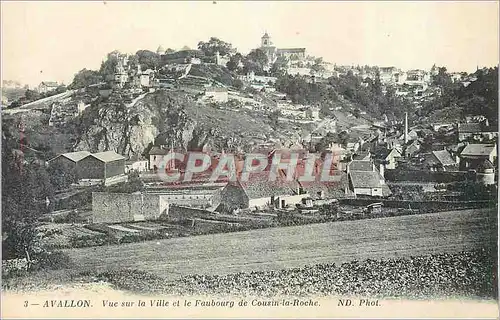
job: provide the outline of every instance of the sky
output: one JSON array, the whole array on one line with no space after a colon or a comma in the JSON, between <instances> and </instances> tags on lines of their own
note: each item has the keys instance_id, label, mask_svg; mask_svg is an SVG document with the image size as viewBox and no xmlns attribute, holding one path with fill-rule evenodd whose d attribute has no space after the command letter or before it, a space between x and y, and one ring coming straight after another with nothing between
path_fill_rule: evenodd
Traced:
<instances>
[{"instance_id":1,"label":"sky","mask_svg":"<svg viewBox=\"0 0 500 320\"><path fill-rule=\"evenodd\" d=\"M83 68L98 69L106 54L116 49L125 53L133 53L141 49L155 50L160 44L165 48L179 49L186 45L194 49L199 41L205 41L214 36L231 43L243 54L259 46L261 37L266 30L277 47L305 47L308 55L321 56L327 61L341 65L364 65L395 66L405 70L418 68L427 70L434 64L447 67L449 71L475 71L477 67L499 65L498 2L432 1L373 2L365 1L344 2L310 1L280 2L248 1L187 2L161 1L139 2L103 1L54 2L44 1L33 2L1 1L1 79L19 81L23 84L36 85L42 81L71 82L74 74Z\"/></svg>"}]
</instances>

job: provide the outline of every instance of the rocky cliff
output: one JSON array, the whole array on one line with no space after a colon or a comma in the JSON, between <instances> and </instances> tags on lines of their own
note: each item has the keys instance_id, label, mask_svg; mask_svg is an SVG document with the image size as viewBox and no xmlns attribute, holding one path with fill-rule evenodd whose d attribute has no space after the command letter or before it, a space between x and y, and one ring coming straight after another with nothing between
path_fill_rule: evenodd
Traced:
<instances>
[{"instance_id":1,"label":"rocky cliff","mask_svg":"<svg viewBox=\"0 0 500 320\"><path fill-rule=\"evenodd\" d=\"M152 144L172 146L182 150L196 150L211 149L233 151L250 145L252 141L258 140L263 141L275 135L271 127L263 120L249 114L245 111L235 111L212 106L199 104L190 97L180 92L158 91L146 95L135 103L127 105L117 102L103 102L94 105L87 109L82 117L80 131L75 150L87 150L94 152L113 150L131 158L136 157L147 152Z\"/></svg>"}]
</instances>

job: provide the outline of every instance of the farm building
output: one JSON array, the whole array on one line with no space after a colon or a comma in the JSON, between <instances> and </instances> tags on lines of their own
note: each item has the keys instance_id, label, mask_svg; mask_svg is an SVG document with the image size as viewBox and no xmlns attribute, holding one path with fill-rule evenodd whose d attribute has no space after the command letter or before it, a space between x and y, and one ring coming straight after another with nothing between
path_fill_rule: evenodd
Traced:
<instances>
[{"instance_id":1,"label":"farm building","mask_svg":"<svg viewBox=\"0 0 500 320\"><path fill-rule=\"evenodd\" d=\"M349 173L349 184L350 188L356 196L361 195L373 196L377 196L381 197L390 195L390 191L385 182L384 178L380 174L378 171L353 171Z\"/></svg>"},{"instance_id":2,"label":"farm building","mask_svg":"<svg viewBox=\"0 0 500 320\"><path fill-rule=\"evenodd\" d=\"M152 220L158 219L163 214L168 214L169 207L169 203L164 199L162 195L149 194L106 193L102 192L94 192L92 195L92 217L93 223L116 223L137 221Z\"/></svg>"},{"instance_id":3,"label":"farm building","mask_svg":"<svg viewBox=\"0 0 500 320\"><path fill-rule=\"evenodd\" d=\"M214 209L222 200L221 194L222 190L226 187L227 183L206 183L202 184L196 183L181 183L181 184L164 187L149 187L146 192L149 194L154 194L161 195L163 199L164 199L170 203L180 206L185 206L203 208L210 208Z\"/></svg>"},{"instance_id":4,"label":"farm building","mask_svg":"<svg viewBox=\"0 0 500 320\"><path fill-rule=\"evenodd\" d=\"M78 152L73 152L61 154L52 159L48 161L51 167L56 168L56 167L62 171L64 175L69 175L74 177L74 182L77 182L80 176L79 171L79 165L80 161L91 154L90 152L86 151L76 151Z\"/></svg>"},{"instance_id":5,"label":"farm building","mask_svg":"<svg viewBox=\"0 0 500 320\"><path fill-rule=\"evenodd\" d=\"M355 196L360 195L384 197L392 194L389 188L385 183L385 179L383 173L378 171L372 161L359 161L355 160L348 164L347 170L349 190L353 192ZM384 166L381 166L381 170L383 170Z\"/></svg>"},{"instance_id":6,"label":"farm building","mask_svg":"<svg viewBox=\"0 0 500 320\"><path fill-rule=\"evenodd\" d=\"M459 168L457 163L448 150L437 150L425 155L425 159L424 164L427 170L436 171L455 171Z\"/></svg>"},{"instance_id":7,"label":"farm building","mask_svg":"<svg viewBox=\"0 0 500 320\"><path fill-rule=\"evenodd\" d=\"M255 208L259 209L269 206L273 206L277 208L283 208L290 205L292 206L301 202L303 198L310 197L300 186L297 181L285 181L284 177L278 176L277 181L269 181L269 172L264 172L259 174L253 174L248 181L242 182L237 182L234 186L233 194L237 194L237 190L240 189L241 208Z\"/></svg>"},{"instance_id":8,"label":"farm building","mask_svg":"<svg viewBox=\"0 0 500 320\"><path fill-rule=\"evenodd\" d=\"M497 154L497 148L496 144L468 144L462 151L460 154L460 170L466 170L475 169L486 160L493 164L496 164Z\"/></svg>"},{"instance_id":9,"label":"farm building","mask_svg":"<svg viewBox=\"0 0 500 320\"><path fill-rule=\"evenodd\" d=\"M108 185L126 180L125 171L125 157L122 156L113 151L108 151L91 154L80 160L79 167L79 178L85 180L98 180L104 182L105 185Z\"/></svg>"}]
</instances>

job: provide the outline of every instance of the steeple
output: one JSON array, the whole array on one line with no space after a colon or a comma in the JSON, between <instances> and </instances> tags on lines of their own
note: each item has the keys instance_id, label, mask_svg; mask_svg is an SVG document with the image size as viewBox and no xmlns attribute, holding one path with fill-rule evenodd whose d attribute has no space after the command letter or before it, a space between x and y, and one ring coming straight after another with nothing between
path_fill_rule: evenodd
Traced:
<instances>
[{"instance_id":1,"label":"steeple","mask_svg":"<svg viewBox=\"0 0 500 320\"><path fill-rule=\"evenodd\" d=\"M272 44L271 39L270 41L270 37L267 32L266 30L264 34L261 38L261 46L264 47L271 46Z\"/></svg>"}]
</instances>

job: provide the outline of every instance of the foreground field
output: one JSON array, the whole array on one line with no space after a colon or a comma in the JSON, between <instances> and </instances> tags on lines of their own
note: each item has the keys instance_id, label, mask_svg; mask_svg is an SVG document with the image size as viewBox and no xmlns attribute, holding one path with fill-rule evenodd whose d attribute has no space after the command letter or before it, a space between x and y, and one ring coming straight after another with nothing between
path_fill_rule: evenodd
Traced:
<instances>
[{"instance_id":1,"label":"foreground field","mask_svg":"<svg viewBox=\"0 0 500 320\"><path fill-rule=\"evenodd\" d=\"M490 249L496 248L497 238L497 221L495 209L469 210L366 220L351 221L259 230L226 234L220 234L109 246L66 250L78 271L98 272L122 269L131 269L149 272L168 280L175 280L182 276L193 274L221 275L244 272L277 270L324 263L342 263L354 260L398 258L434 253L451 253L485 248Z\"/></svg>"}]
</instances>

